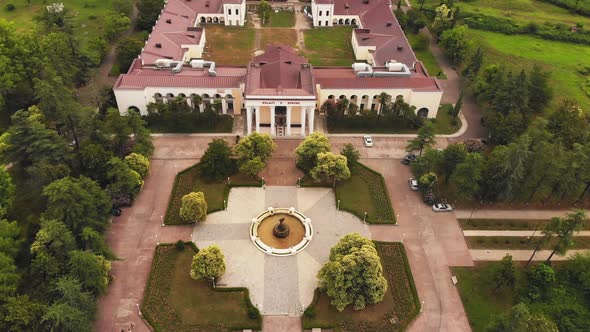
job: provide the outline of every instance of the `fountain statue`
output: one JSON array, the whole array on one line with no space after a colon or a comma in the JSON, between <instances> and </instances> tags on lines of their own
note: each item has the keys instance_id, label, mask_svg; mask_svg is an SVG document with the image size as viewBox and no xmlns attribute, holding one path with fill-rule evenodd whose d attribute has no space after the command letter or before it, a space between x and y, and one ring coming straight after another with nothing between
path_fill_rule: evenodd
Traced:
<instances>
[{"instance_id":1,"label":"fountain statue","mask_svg":"<svg viewBox=\"0 0 590 332\"><path fill-rule=\"evenodd\" d=\"M273 229L273 234L275 237L282 238L286 238L289 234L290 232L288 224L284 224L285 218L283 217L284 218L280 218L278 224L275 225Z\"/></svg>"}]
</instances>

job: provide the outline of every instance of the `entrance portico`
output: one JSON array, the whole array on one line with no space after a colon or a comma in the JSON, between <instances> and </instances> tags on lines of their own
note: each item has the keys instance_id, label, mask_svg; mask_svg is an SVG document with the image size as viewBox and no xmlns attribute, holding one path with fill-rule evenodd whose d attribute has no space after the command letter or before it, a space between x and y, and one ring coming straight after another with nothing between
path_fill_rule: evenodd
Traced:
<instances>
[{"instance_id":1,"label":"entrance portico","mask_svg":"<svg viewBox=\"0 0 590 332\"><path fill-rule=\"evenodd\" d=\"M264 132L268 133L272 136L305 136L314 132L314 120L315 100L311 100L305 95L306 99L294 100L253 100L246 98L245 104L247 113L246 117L247 133L250 134L254 130L258 132Z\"/></svg>"}]
</instances>

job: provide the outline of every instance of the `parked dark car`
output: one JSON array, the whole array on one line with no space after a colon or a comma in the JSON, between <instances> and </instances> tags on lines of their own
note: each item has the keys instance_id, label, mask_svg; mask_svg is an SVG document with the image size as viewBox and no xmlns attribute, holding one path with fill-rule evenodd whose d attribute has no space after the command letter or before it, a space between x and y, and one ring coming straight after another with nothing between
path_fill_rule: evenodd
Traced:
<instances>
[{"instance_id":1,"label":"parked dark car","mask_svg":"<svg viewBox=\"0 0 590 332\"><path fill-rule=\"evenodd\" d=\"M415 154L411 153L409 153L402 159L401 163L405 165L409 165L412 162L416 160L417 156Z\"/></svg>"}]
</instances>

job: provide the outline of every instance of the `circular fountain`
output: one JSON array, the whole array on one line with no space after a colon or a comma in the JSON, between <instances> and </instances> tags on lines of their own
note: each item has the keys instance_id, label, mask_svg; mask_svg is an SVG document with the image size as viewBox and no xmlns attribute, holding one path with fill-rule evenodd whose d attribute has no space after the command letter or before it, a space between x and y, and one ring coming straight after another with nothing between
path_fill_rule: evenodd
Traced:
<instances>
[{"instance_id":1,"label":"circular fountain","mask_svg":"<svg viewBox=\"0 0 590 332\"><path fill-rule=\"evenodd\" d=\"M293 208L274 208L270 207L265 211L252 220L250 231L251 239L255 246L267 254L275 256L288 256L293 255L303 250L311 241L313 234L311 220Z\"/></svg>"}]
</instances>

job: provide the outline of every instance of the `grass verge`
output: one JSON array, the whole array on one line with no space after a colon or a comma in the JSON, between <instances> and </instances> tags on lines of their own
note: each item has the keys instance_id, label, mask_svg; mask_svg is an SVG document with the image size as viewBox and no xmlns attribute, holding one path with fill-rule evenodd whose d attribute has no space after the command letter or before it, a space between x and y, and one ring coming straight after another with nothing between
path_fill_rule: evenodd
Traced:
<instances>
[{"instance_id":1,"label":"grass verge","mask_svg":"<svg viewBox=\"0 0 590 332\"><path fill-rule=\"evenodd\" d=\"M177 250L173 244L163 244L156 247L155 254L142 305L142 313L146 319L156 331L177 331L206 332L229 331L248 329L257 330L261 328L261 319L258 311L250 302L248 290L244 288L232 288L228 289L218 288L212 289L208 281L194 280L190 277L189 272L193 255L199 250L191 243L181 251Z\"/></svg>"},{"instance_id":2,"label":"grass verge","mask_svg":"<svg viewBox=\"0 0 590 332\"><path fill-rule=\"evenodd\" d=\"M295 16L294 12L286 11L282 11L276 12L272 11L270 15L269 21L262 26L266 27L289 28L295 26Z\"/></svg>"},{"instance_id":3,"label":"grass verge","mask_svg":"<svg viewBox=\"0 0 590 332\"><path fill-rule=\"evenodd\" d=\"M383 332L402 331L416 316L420 309L420 303L403 244L399 243L374 242L381 260L384 275L388 282L388 289L382 302L369 305L364 309L357 312L349 305L342 313L330 304L330 300L325 293L315 290L314 299L303 318L303 329L319 328L331 328L337 331L362 331Z\"/></svg>"},{"instance_id":4,"label":"grass verge","mask_svg":"<svg viewBox=\"0 0 590 332\"><path fill-rule=\"evenodd\" d=\"M180 217L179 212L181 205L182 197L187 194L194 191L199 191L204 192L208 207L207 213L224 210L224 199L227 202L231 187L244 186L256 187L261 185L260 181L239 173L234 174L230 178L230 184L227 183L227 179L220 181L207 181L198 175L198 164L196 164L180 172L176 175L174 185L170 197L164 223L168 225L186 224Z\"/></svg>"},{"instance_id":5,"label":"grass verge","mask_svg":"<svg viewBox=\"0 0 590 332\"><path fill-rule=\"evenodd\" d=\"M528 237L493 236L492 236L466 236L465 239L469 248L472 249L503 249L526 250L533 250L536 246L539 240L541 240L543 236L536 236L531 239ZM575 236L573 239L573 245L572 249L585 249L590 248L590 237L586 236ZM559 241L559 238L553 237L548 243L541 247L541 249L550 250L554 248Z\"/></svg>"},{"instance_id":6,"label":"grass verge","mask_svg":"<svg viewBox=\"0 0 590 332\"><path fill-rule=\"evenodd\" d=\"M548 223L550 220L536 219L458 219L462 230L536 230L541 231L544 224ZM582 228L586 230L590 229L590 224L587 224Z\"/></svg>"},{"instance_id":7,"label":"grass verge","mask_svg":"<svg viewBox=\"0 0 590 332\"><path fill-rule=\"evenodd\" d=\"M495 263L483 263L479 262L473 267L451 267L452 274L457 275L459 292L471 326L473 331L485 331L485 329L496 317L509 310L513 304L515 297L514 291L508 288L504 288L497 291L492 290L490 286L494 284L492 278L492 273ZM524 279L524 274L521 269L517 269L517 279Z\"/></svg>"},{"instance_id":8,"label":"grass verge","mask_svg":"<svg viewBox=\"0 0 590 332\"><path fill-rule=\"evenodd\" d=\"M217 25L208 25L205 27L207 42L204 53L202 57L218 63L218 65L247 65L251 59L254 46L255 32L254 28L244 27L229 27Z\"/></svg>"},{"instance_id":9,"label":"grass verge","mask_svg":"<svg viewBox=\"0 0 590 332\"><path fill-rule=\"evenodd\" d=\"M350 178L337 184L335 190L335 197L337 201L340 200L340 209L352 213L363 221L365 212L367 213L366 222L374 224L395 224L396 220L383 176L379 173L360 163L358 163L350 168L351 174ZM307 175L301 179L301 187L332 187L332 183L317 182Z\"/></svg>"},{"instance_id":10,"label":"grass verge","mask_svg":"<svg viewBox=\"0 0 590 332\"><path fill-rule=\"evenodd\" d=\"M407 31L406 36L416 56L424 65L430 76L439 78L444 79L447 77L439 65L436 59L432 53L429 48L429 40L424 36L408 32Z\"/></svg>"}]
</instances>

